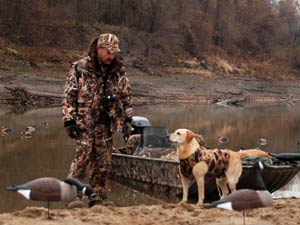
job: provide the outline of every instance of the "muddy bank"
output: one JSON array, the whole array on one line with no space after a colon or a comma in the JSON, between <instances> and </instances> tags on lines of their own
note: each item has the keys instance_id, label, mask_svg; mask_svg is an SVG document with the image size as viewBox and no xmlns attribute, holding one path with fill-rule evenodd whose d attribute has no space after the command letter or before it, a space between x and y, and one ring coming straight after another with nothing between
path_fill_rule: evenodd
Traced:
<instances>
[{"instance_id":1,"label":"muddy bank","mask_svg":"<svg viewBox=\"0 0 300 225\"><path fill-rule=\"evenodd\" d=\"M296 77L289 77L289 79L279 78L278 79L261 77L253 75L240 75L215 73L205 70L193 70L185 68L157 68L155 72L149 73L139 71L131 68L127 70L132 84L133 94L133 102L136 104L162 102L176 102L215 103L219 101L230 99L249 102L260 102L293 101L300 99L300 80ZM47 106L60 105L61 101L67 68L58 70L48 71L46 75L44 70L29 70L25 71L15 70L0 70L0 104L18 105L30 107L42 107Z\"/></svg>"}]
</instances>

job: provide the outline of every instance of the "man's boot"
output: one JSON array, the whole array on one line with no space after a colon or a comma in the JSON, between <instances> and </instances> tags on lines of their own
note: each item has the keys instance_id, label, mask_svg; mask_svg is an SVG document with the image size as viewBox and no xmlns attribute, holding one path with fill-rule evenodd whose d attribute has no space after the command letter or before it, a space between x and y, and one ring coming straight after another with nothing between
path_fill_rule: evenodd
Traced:
<instances>
[{"instance_id":1,"label":"man's boot","mask_svg":"<svg viewBox=\"0 0 300 225\"><path fill-rule=\"evenodd\" d=\"M90 200L88 204L89 207L93 207L95 205L112 206L115 206L114 202L106 200L106 195L103 195L98 193L94 193L90 198Z\"/></svg>"}]
</instances>

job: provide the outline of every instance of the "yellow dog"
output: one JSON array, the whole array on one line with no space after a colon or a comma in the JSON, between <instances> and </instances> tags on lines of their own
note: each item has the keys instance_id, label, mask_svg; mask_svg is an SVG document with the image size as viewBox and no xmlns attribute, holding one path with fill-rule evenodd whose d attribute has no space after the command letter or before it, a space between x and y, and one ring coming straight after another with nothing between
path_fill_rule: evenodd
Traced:
<instances>
[{"instance_id":1,"label":"yellow dog","mask_svg":"<svg viewBox=\"0 0 300 225\"><path fill-rule=\"evenodd\" d=\"M183 195L181 203L186 202L188 197L188 189L195 178L198 188L198 205L202 205L204 198L204 178L206 173L213 173L216 177L216 181L219 192L221 191L223 197L229 194L228 186L231 192L236 191L236 185L242 172L241 158L239 153L226 149L222 150L218 149L210 150L200 146L198 142L195 138L195 134L191 131L186 129L179 129L168 136L169 142L178 144L177 145L178 156L180 161L180 173L183 189Z\"/></svg>"}]
</instances>

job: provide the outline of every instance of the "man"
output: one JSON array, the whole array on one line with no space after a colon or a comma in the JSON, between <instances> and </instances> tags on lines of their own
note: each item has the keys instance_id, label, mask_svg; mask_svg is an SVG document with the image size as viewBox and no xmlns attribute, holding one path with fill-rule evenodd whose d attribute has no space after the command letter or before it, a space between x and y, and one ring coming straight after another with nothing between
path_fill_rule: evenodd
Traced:
<instances>
[{"instance_id":1,"label":"man","mask_svg":"<svg viewBox=\"0 0 300 225\"><path fill-rule=\"evenodd\" d=\"M93 39L90 44L88 50L88 56L73 63L68 73L64 92L63 109L63 116L64 126L68 135L72 138L76 139L76 148L75 157L70 166L69 176L83 180L86 174L86 169L89 164L89 181L96 196L89 204L91 206L103 200L107 197L107 191L106 183L112 156L112 135L118 131L124 131L124 123L132 120L131 89L129 81L123 65L117 58L117 53L120 51L118 38L114 34L106 33Z\"/></svg>"}]
</instances>

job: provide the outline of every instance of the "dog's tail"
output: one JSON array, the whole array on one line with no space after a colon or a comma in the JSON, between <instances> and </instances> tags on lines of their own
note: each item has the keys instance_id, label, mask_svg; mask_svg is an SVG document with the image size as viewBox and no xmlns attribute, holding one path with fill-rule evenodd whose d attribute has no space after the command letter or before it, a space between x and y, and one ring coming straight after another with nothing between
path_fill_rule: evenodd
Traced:
<instances>
[{"instance_id":1,"label":"dog's tail","mask_svg":"<svg viewBox=\"0 0 300 225\"><path fill-rule=\"evenodd\" d=\"M261 157L266 158L270 158L270 157L269 153L259 149L248 149L244 150L241 150L237 152L242 160L242 158L250 157L255 158Z\"/></svg>"}]
</instances>

